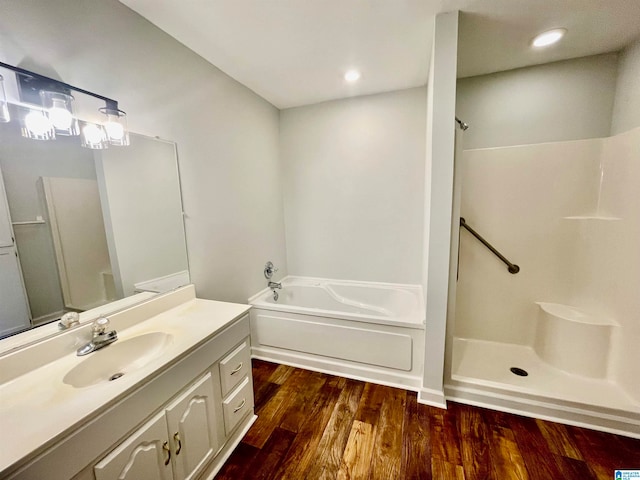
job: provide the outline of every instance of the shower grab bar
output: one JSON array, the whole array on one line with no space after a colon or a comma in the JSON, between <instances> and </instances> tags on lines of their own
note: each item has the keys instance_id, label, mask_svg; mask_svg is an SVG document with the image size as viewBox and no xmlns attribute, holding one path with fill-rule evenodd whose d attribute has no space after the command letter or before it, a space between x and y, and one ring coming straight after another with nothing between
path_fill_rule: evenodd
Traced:
<instances>
[{"instance_id":1,"label":"shower grab bar","mask_svg":"<svg viewBox=\"0 0 640 480\"><path fill-rule=\"evenodd\" d=\"M505 257L485 239L472 228L468 225L463 217L460 217L460 226L465 228L494 254L503 262L507 265L509 273L516 274L520 271L520 267L517 265L512 263Z\"/></svg>"}]
</instances>

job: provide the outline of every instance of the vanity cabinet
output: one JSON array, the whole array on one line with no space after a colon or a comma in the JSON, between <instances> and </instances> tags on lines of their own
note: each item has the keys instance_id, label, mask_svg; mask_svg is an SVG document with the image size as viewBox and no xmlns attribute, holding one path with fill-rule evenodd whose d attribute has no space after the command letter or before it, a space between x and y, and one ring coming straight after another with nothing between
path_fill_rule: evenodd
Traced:
<instances>
[{"instance_id":1,"label":"vanity cabinet","mask_svg":"<svg viewBox=\"0 0 640 480\"><path fill-rule=\"evenodd\" d=\"M84 361L71 352L44 366L4 384L3 399L22 398L20 402L0 401L2 419L22 428L8 428L19 439L4 446L0 455L0 478L11 480L109 480L114 479L211 480L240 441L255 420L250 358L249 306L196 299L194 286L187 286L111 316L112 323L124 341L154 332L162 332L172 337L162 354L144 366L137 365L131 370L121 367L124 374L112 382L107 379L86 387L76 387L63 381L66 375ZM55 338L45 354L55 347L64 352L68 347L64 334ZM68 337L76 339L72 330Z\"/></svg>"},{"instance_id":2,"label":"vanity cabinet","mask_svg":"<svg viewBox=\"0 0 640 480\"><path fill-rule=\"evenodd\" d=\"M93 467L95 480L137 480L149 478L165 480L193 480L199 477L232 435L243 419L247 418L254 406L250 358L250 337L245 337L241 342L222 355L220 360L209 367L203 376L181 391L150 420L123 441Z\"/></svg>"},{"instance_id":3,"label":"vanity cabinet","mask_svg":"<svg viewBox=\"0 0 640 480\"><path fill-rule=\"evenodd\" d=\"M216 434L214 383L212 375L209 371L205 376L196 382L169 404L166 409L155 416L94 467L96 480L110 480L114 479L129 480L148 478L167 480L191 480L214 456L220 446Z\"/></svg>"}]
</instances>

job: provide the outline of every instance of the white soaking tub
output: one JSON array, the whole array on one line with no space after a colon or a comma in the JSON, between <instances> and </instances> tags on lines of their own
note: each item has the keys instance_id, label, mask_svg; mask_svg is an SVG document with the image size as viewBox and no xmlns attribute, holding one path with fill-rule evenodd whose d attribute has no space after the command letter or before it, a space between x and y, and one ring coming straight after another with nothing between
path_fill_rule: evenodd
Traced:
<instances>
[{"instance_id":1,"label":"white soaking tub","mask_svg":"<svg viewBox=\"0 0 640 480\"><path fill-rule=\"evenodd\" d=\"M421 383L424 353L424 330L425 310L421 286L350 281L288 276L281 282L283 288L278 291L278 300L274 300L272 291L267 288L248 300L251 305L252 350L254 357L266 360L368 381L417 390Z\"/></svg>"}]
</instances>

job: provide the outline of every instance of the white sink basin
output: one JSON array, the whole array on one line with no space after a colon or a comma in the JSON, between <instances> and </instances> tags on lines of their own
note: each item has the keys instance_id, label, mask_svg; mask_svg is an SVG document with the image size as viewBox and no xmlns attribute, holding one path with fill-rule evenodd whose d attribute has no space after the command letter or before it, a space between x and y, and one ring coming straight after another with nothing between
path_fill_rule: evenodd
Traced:
<instances>
[{"instance_id":1,"label":"white sink basin","mask_svg":"<svg viewBox=\"0 0 640 480\"><path fill-rule=\"evenodd\" d=\"M172 340L172 335L162 332L153 332L144 334L124 340L119 340L114 343L88 355L86 359L69 371L63 378L64 383L77 388L82 388L117 379L126 374L145 366L151 361L160 356Z\"/></svg>"}]
</instances>

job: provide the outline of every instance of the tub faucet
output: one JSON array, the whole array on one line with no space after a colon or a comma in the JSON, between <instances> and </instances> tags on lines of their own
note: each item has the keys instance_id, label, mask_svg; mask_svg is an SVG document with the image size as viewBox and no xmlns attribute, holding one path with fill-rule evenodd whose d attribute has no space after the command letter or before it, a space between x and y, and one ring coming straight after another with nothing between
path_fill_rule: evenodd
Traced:
<instances>
[{"instance_id":1,"label":"tub faucet","mask_svg":"<svg viewBox=\"0 0 640 480\"><path fill-rule=\"evenodd\" d=\"M114 342L118 339L117 332L114 330L106 331L110 324L108 318L102 316L93 322L92 329L92 340L78 349L76 354L79 356L83 356L98 350Z\"/></svg>"},{"instance_id":2,"label":"tub faucet","mask_svg":"<svg viewBox=\"0 0 640 480\"><path fill-rule=\"evenodd\" d=\"M280 282L275 282L269 281L268 284L268 288L270 288L271 289L273 293L273 297L274 301L278 302L279 295L276 289L282 289L282 286Z\"/></svg>"}]
</instances>

